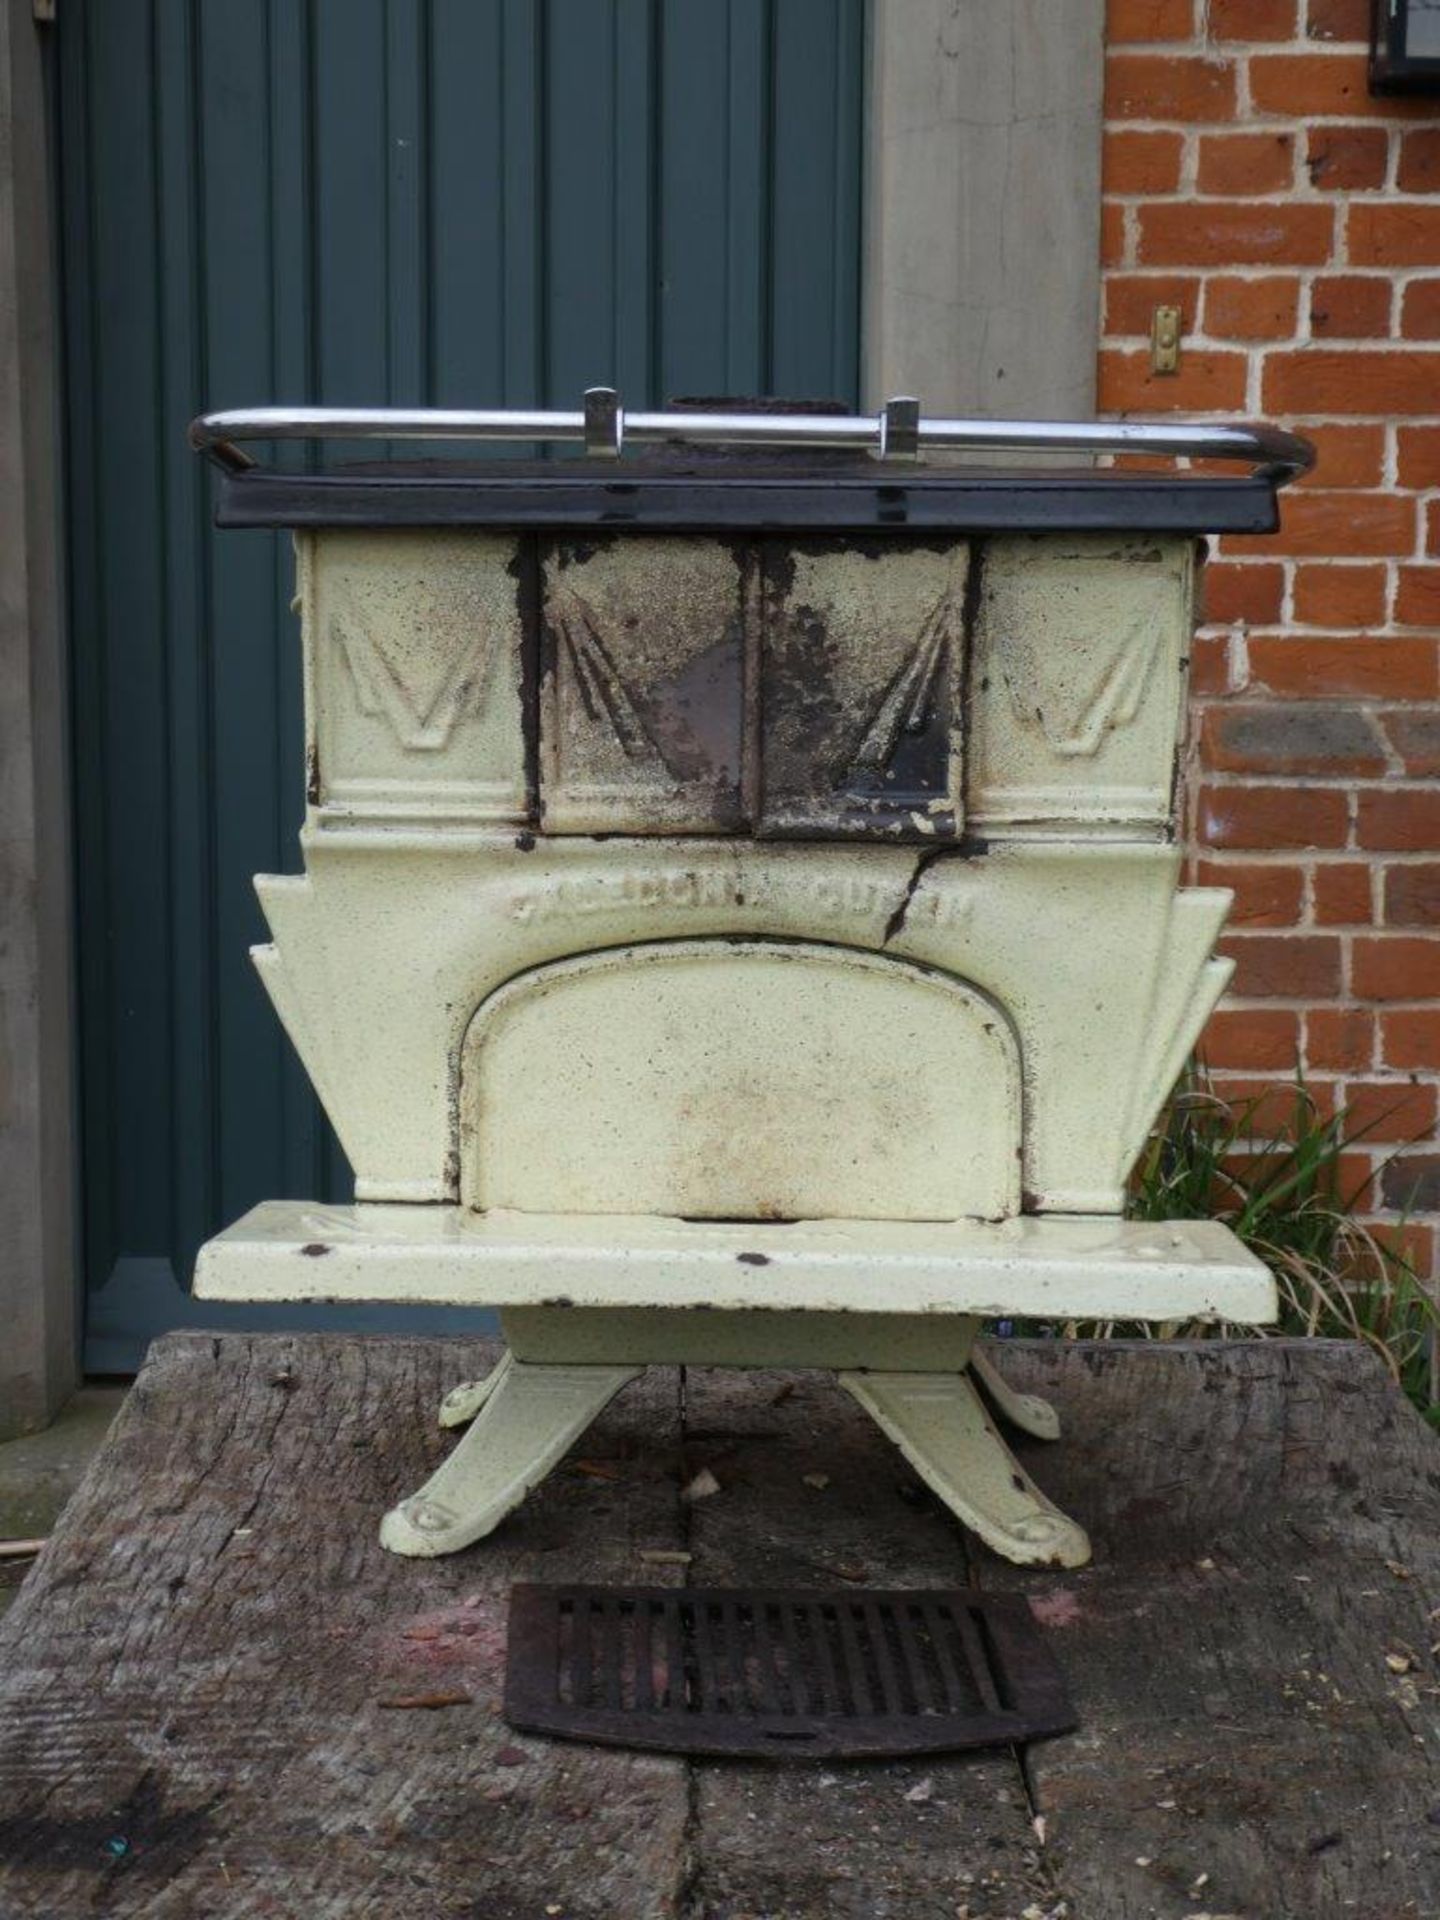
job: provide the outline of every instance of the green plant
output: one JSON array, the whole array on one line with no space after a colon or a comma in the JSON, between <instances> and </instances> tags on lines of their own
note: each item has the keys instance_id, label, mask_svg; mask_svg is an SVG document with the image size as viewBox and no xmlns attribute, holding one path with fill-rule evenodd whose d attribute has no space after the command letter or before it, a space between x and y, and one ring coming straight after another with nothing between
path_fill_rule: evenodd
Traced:
<instances>
[{"instance_id":1,"label":"green plant","mask_svg":"<svg viewBox=\"0 0 1440 1920\"><path fill-rule=\"evenodd\" d=\"M1440 1307L1404 1256L1357 1218L1358 1193L1342 1190L1343 1155L1368 1129L1349 1126L1345 1110L1324 1116L1301 1077L1281 1093L1231 1103L1219 1098L1199 1071L1192 1071L1178 1088L1132 1179L1129 1213L1139 1219L1220 1218L1273 1269L1279 1289L1282 1315L1274 1333L1359 1339L1373 1348L1422 1412L1440 1426L1435 1379Z\"/></svg>"},{"instance_id":2,"label":"green plant","mask_svg":"<svg viewBox=\"0 0 1440 1920\"><path fill-rule=\"evenodd\" d=\"M1216 1094L1200 1068L1183 1078L1132 1176L1128 1214L1142 1220L1218 1218L1273 1269L1280 1297L1280 1320L1267 1334L1358 1339L1372 1348L1432 1425L1440 1426L1436 1357L1440 1349L1440 1306L1403 1255L1357 1218L1358 1193L1341 1189L1345 1151L1365 1136L1366 1127L1349 1128L1345 1111L1325 1116L1299 1074L1290 1088L1230 1103ZM1255 1331L1193 1322L1106 1324L1066 1326L1066 1334L1089 1336L1200 1337Z\"/></svg>"}]
</instances>

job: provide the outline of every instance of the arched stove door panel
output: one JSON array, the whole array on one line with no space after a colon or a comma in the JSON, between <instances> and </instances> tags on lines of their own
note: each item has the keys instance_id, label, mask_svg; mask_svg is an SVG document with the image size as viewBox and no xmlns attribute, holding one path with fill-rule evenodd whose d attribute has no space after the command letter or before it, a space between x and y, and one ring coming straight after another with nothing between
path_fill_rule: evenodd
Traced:
<instances>
[{"instance_id":1,"label":"arched stove door panel","mask_svg":"<svg viewBox=\"0 0 1440 1920\"><path fill-rule=\"evenodd\" d=\"M519 975L481 1003L466 1034L460 1067L461 1198L476 1210L649 1214L701 1219L994 1219L1019 1211L1022 1114L1018 1045L1006 1015L990 997L949 974L860 950L799 941L701 939L633 945L569 958Z\"/></svg>"}]
</instances>

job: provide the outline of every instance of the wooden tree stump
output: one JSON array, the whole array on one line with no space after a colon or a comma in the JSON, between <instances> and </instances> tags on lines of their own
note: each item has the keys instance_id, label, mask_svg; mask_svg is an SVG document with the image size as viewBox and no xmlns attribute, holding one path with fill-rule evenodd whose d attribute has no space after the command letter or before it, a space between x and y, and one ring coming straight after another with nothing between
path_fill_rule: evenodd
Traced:
<instances>
[{"instance_id":1,"label":"wooden tree stump","mask_svg":"<svg viewBox=\"0 0 1440 1920\"><path fill-rule=\"evenodd\" d=\"M1429 1920L1440 1911L1440 1694L1431 1650L1440 1622L1440 1451L1372 1357L1352 1346L1279 1342L1014 1347L1006 1372L1061 1407L1066 1440L1023 1448L1029 1469L1092 1530L1096 1562L1080 1572L1020 1572L969 1543L860 1411L823 1377L653 1371L617 1402L495 1538L450 1560L397 1560L375 1542L379 1514L452 1444L433 1420L442 1393L494 1360L489 1342L183 1334L157 1343L118 1423L0 1631L0 1917L104 1915L504 1920L853 1920L1179 1920L1196 1915ZM917 1586L967 1582L1026 1591L1051 1630L1082 1718L1077 1733L1027 1749L904 1764L782 1768L682 1761L512 1735L499 1716L506 1596L515 1579ZM704 1466L721 1491L688 1504L681 1489Z\"/></svg>"}]
</instances>

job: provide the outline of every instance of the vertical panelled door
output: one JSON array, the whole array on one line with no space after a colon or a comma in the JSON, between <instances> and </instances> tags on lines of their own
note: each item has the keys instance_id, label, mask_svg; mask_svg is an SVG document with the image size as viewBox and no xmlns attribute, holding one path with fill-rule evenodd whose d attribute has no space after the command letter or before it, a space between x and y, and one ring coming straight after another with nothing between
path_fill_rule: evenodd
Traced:
<instances>
[{"instance_id":1,"label":"vertical panelled door","mask_svg":"<svg viewBox=\"0 0 1440 1920\"><path fill-rule=\"evenodd\" d=\"M857 402L864 0L65 0L53 34L65 345L69 628L73 668L88 1366L127 1369L156 1331L188 1321L323 1325L324 1308L191 1307L184 1291L198 1243L262 1196L348 1193L350 1175L245 954L263 934L250 875L296 869L303 737L289 542L269 531L211 537L209 479L185 446L185 423L201 410L255 399L336 404L569 405L583 387L611 383L635 406L683 395L767 394ZM406 1324L474 1323L438 1308ZM279 464L325 455L280 448Z\"/></svg>"}]
</instances>

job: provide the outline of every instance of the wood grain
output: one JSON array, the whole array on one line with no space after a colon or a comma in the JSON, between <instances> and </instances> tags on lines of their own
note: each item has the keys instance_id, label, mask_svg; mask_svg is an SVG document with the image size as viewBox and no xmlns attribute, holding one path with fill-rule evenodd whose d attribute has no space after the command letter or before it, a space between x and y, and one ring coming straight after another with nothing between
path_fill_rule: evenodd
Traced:
<instances>
[{"instance_id":1,"label":"wood grain","mask_svg":"<svg viewBox=\"0 0 1440 1920\"><path fill-rule=\"evenodd\" d=\"M1023 1452L1054 1498L1083 1518L1095 1542L1092 1566L1063 1576L1024 1575L977 1549L982 1584L1027 1589L1049 1623L1082 1720L1078 1734L1029 1749L1031 1786L1074 1911L1126 1920L1176 1920L1202 1912L1251 1919L1433 1920L1440 1911L1440 1693L1432 1647L1440 1626L1440 1447L1373 1356L1353 1344L1275 1341L1029 1349L1006 1366L1018 1386L1053 1395L1065 1418L1064 1442ZM1386 1658L1415 1661L1410 1673L1394 1673Z\"/></svg>"},{"instance_id":2,"label":"wood grain","mask_svg":"<svg viewBox=\"0 0 1440 1920\"><path fill-rule=\"evenodd\" d=\"M1012 1348L1006 1371L1061 1405L1067 1439L1024 1449L1037 1478L1092 1529L1097 1559L1083 1571L1022 1573L968 1543L861 1412L822 1377L654 1371L617 1401L560 1470L488 1543L448 1561L398 1561L375 1544L378 1515L452 1444L433 1422L441 1393L494 1358L485 1342L179 1334L158 1343L104 1450L0 1628L0 1917L146 1916L146 1920L529 1919L554 1907L565 1920L1177 1920L1202 1913L1258 1920L1431 1920L1440 1910L1440 1698L1430 1646L1440 1633L1440 1451L1374 1361L1353 1347L1285 1343ZM1082 1718L1078 1733L1027 1750L920 1763L777 1769L668 1759L513 1736L498 1718L506 1594L514 1579L679 1580L701 1583L922 1584L963 1581L1027 1591L1050 1627ZM680 1491L704 1466L721 1490L689 1504ZM692 1555L688 1566L644 1561L644 1549Z\"/></svg>"},{"instance_id":3,"label":"wood grain","mask_svg":"<svg viewBox=\"0 0 1440 1920\"><path fill-rule=\"evenodd\" d=\"M383 1553L375 1540L379 1513L454 1444L433 1419L444 1390L490 1365L496 1348L471 1342L184 1335L158 1342L95 1473L91 1473L6 1622L0 1676L0 1915L51 1920L94 1911L164 1920L193 1916L465 1916L525 1920L558 1903L569 1920L672 1914L682 1874L687 1789L680 1761L573 1746L557 1748L511 1734L499 1717L507 1588L516 1578L651 1578L638 1550L679 1545L677 1375L658 1369L622 1397L585 1438L585 1457L619 1464L620 1481L561 1469L484 1551L440 1561L404 1561ZM465 1691L473 1705L432 1710L386 1709L387 1698Z\"/></svg>"},{"instance_id":4,"label":"wood grain","mask_svg":"<svg viewBox=\"0 0 1440 1920\"><path fill-rule=\"evenodd\" d=\"M783 1769L711 1763L695 1766L694 1872L687 1912L695 1920L737 1920L742 1914L792 1920L954 1920L957 1913L1014 1920L1030 1905L1048 1913L1055 1895L1033 1828L1017 1757L1009 1750L896 1763ZM709 1467L722 1491L693 1507L689 1535L695 1583L833 1587L966 1585L970 1579L966 1536L864 1413L822 1374L690 1372L686 1384L685 1450L688 1471ZM806 1484L806 1474L827 1476L824 1488Z\"/></svg>"}]
</instances>

